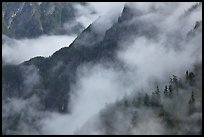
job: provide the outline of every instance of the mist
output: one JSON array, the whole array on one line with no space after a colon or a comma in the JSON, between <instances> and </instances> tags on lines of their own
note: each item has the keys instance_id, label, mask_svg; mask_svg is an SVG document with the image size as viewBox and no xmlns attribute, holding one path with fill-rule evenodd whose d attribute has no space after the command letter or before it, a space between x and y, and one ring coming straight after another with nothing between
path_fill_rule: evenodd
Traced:
<instances>
[{"instance_id":1,"label":"mist","mask_svg":"<svg viewBox=\"0 0 204 137\"><path fill-rule=\"evenodd\" d=\"M45 36L40 36L39 38L33 39L20 39L22 40L11 39L5 40L2 46L2 56L3 60L5 63L14 64L18 64L22 63L22 62L34 57L39 56L49 57L50 56L56 51L63 47L68 47L71 42L77 37L75 36L68 36L64 35L60 36L61 35L55 36L49 36L43 35Z\"/></svg>"},{"instance_id":2,"label":"mist","mask_svg":"<svg viewBox=\"0 0 204 137\"><path fill-rule=\"evenodd\" d=\"M19 64L34 57L39 56L49 57L50 56L56 51L63 47L68 47L73 41L77 36L79 34L65 35L57 35L51 34L53 35L43 35L39 37L31 39L23 38L25 39L17 39L9 38L5 35L2 35L3 42L2 45L2 56L4 64ZM111 2L113 3L102 2L96 3L92 2L88 2L86 6L84 6L77 4L73 6L76 10L76 20L74 20L70 23L66 24L68 23L63 24L63 28L67 31L71 30L79 24L79 23L83 25L84 28L88 27L91 24L100 17L100 20L93 24L96 26L100 25L101 27L100 28L96 27L93 28L95 28L97 32L105 33L106 30L111 27L111 26L117 18L122 11L122 10L124 3L117 3ZM112 14L108 14L110 13L110 10Z\"/></svg>"},{"instance_id":3,"label":"mist","mask_svg":"<svg viewBox=\"0 0 204 137\"><path fill-rule=\"evenodd\" d=\"M162 3L158 4L148 3L130 3L125 5L137 10L141 10L141 14L132 19L128 24L136 23L136 21L143 22L149 21L158 31L153 38L148 36L142 31L149 27L144 25L138 26L141 30L141 35L136 37L132 37L118 41L119 48L116 52L116 60L121 63L122 68L118 67L117 62L99 62L95 63L91 62L82 64L77 68L76 83L71 84L71 101L69 102L70 114L62 114L55 112L44 113L38 110L36 111L42 118L37 121L37 125L41 128L36 131L30 131L21 126L27 132L33 134L137 134L135 135L143 134L153 135L164 134L183 134L192 128L192 131L198 131L197 126L189 126L193 121L202 118L202 111L200 112L202 100L200 93L197 95L199 102L196 104L198 111L188 119L187 114L187 110L184 104L186 100L191 94L190 89L183 97L184 90L179 93L180 100L177 98L170 103L162 97L161 102L168 106L170 115L176 112L176 116L183 119L182 124L186 130L182 131L171 131L162 120L157 117L154 110L143 106L137 109L132 107L126 108L121 108L117 106L118 102L126 98L129 100L134 96L142 92L150 94L155 90L155 83L157 83L162 90L172 75L182 77L186 70L193 70L194 65L202 62L202 33L196 33L194 37L188 39L187 35L194 27L196 21L202 20L202 8L187 17L181 18L185 13L194 3ZM67 36L44 36L38 39L18 41L18 40L5 42L3 46L3 59L10 63L19 62L26 60L32 56L49 56L62 45L68 45L67 41L71 43L75 36L71 37ZM105 24L103 18L99 18L94 25L96 32L102 34L114 24L122 11L119 7L125 4L120 2L114 9L114 3L109 4L105 9L98 8L101 4L91 3L91 5L101 16L109 13L113 9L112 15L105 17L109 19ZM96 17L84 17L80 12L82 18L78 20L83 22L86 27L90 19ZM137 125L129 124L131 123L134 111L138 115ZM16 112L20 112L23 106L21 101L16 101L13 105L22 106L17 108ZM110 120L110 133L105 122L106 118ZM90 6L88 11L79 7L77 7L86 13L90 13ZM16 47L10 47L15 43ZM169 108L176 105L178 107ZM45 46L43 49L39 46ZM30 102L28 99L24 102ZM35 110L35 107L29 109ZM29 79L27 84L30 85ZM29 44L29 48L25 47ZM11 113L7 109L7 113ZM36 80L37 78L31 77Z\"/></svg>"},{"instance_id":4,"label":"mist","mask_svg":"<svg viewBox=\"0 0 204 137\"><path fill-rule=\"evenodd\" d=\"M189 42L185 41L187 32L191 30L194 27L196 20L201 20L201 16L196 15L195 17L192 16L189 20L185 20L186 24L185 28L180 31L173 39L168 39L168 34L173 33L178 28L179 28L182 21L177 21L178 19L190 5L186 6L176 7L181 13L177 14L170 12L163 15L159 14L159 16L149 13L148 18L152 16L157 16L157 20L153 19L155 24L161 32L158 36L159 39L150 39L144 35L139 37L124 41L119 41L120 48L117 52L117 59L121 61L127 70L120 70L112 64L101 63L95 64L83 64L78 70L77 82L72 89L71 115L53 115L51 119L48 119L43 122L44 123L45 131L51 134L105 134L102 129L104 128L101 124L100 118L96 116L101 110L105 109L106 105L113 103L125 96L138 93L143 90L150 94L154 91L155 83L159 83L160 87L164 89L164 83L168 83L169 77L175 75L182 77L187 68L188 69L192 70L195 63L202 61L201 53L202 43L200 35L198 35ZM125 134L163 134L168 133L164 123L159 120L151 110L146 110L146 108L140 108L139 111L140 120L138 126ZM118 127L122 122L125 126L130 119L128 112L124 115L121 111L115 117L123 117L114 121L114 125L118 132L115 134L125 133L119 131L127 126ZM179 22L170 28L164 29L163 26L169 26L169 18L171 18L171 22ZM145 17L141 16L138 20L145 20L147 15ZM170 10L171 7L166 6L166 10ZM178 38L175 46L174 39ZM160 23L158 22L161 18L164 20ZM168 13L170 16L165 17ZM185 115L181 113L181 117ZM72 123L71 128L69 123Z\"/></svg>"},{"instance_id":5,"label":"mist","mask_svg":"<svg viewBox=\"0 0 204 137\"><path fill-rule=\"evenodd\" d=\"M105 25L109 24L108 26L110 27L111 24L109 23L111 22L111 21L116 19L122 11L123 7L125 3L126 2L96 2L98 3L92 2L87 2L87 4L86 6L76 5L75 6L78 12L77 13L78 18L76 20L81 23L82 23L85 28L99 18L104 18L106 19L102 22L103 21L98 21L102 24L100 25ZM107 27L105 28L109 29ZM109 17L106 17L107 16Z\"/></svg>"}]
</instances>

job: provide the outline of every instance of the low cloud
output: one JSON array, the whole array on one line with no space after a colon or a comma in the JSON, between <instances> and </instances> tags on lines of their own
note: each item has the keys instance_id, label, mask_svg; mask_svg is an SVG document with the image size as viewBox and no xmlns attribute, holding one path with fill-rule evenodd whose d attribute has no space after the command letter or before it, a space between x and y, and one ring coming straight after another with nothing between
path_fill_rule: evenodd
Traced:
<instances>
[{"instance_id":1,"label":"low cloud","mask_svg":"<svg viewBox=\"0 0 204 137\"><path fill-rule=\"evenodd\" d=\"M173 74L181 78L186 69L192 70L194 64L202 62L202 41L201 37L202 33L198 33L193 37L187 40L187 33L193 29L197 20L202 20L198 11L199 15L195 14L191 14L188 18L181 18L182 14L194 3L186 4L178 3L180 4L173 3L169 6L163 3L160 5L155 5L151 3L138 3L130 4L132 8L139 8L142 12L140 17L137 17L126 23L135 23L134 20L144 22L149 18L156 22L151 23L158 29L157 37L150 38L146 36L145 30L147 26L142 25L138 26L141 31L141 36L133 37L117 42L120 48L116 53L116 58L125 69L119 68L117 63L98 62L93 64L92 62L82 64L77 68L76 83L71 85L71 101L69 102L70 114L60 114L56 112L45 113L46 117L40 119L39 124L43 127L39 130L41 134L106 134L105 130L110 127L105 127L101 122L103 111L109 113L106 118L112 121L109 126L112 128L113 134L162 134L173 133L155 114L152 109L147 109L145 106L137 109L129 108L122 110L115 105L117 101L128 96L128 100L133 95L144 91L150 94L155 90L155 83L156 81L163 90L164 85L169 81L169 77ZM185 127L184 131L176 132L178 134L186 133L190 128L186 115L186 107L182 107L182 105L190 95L191 91L184 95L180 94L181 98L180 100L176 99L169 105L167 100L162 100L165 105L173 107L170 112L168 113L181 112L176 116L181 117L186 121L180 124ZM138 120L135 128L131 127L132 113L134 111L138 112ZM190 122L199 119L201 117L200 112L198 112L191 116ZM157 12L147 13L152 7L165 12L163 13ZM108 22L104 28L109 27L112 22ZM178 11L178 15L174 12L174 8ZM99 5L92 4L96 9ZM99 29L98 33L100 33L100 24L99 27L95 26ZM201 104L199 103L196 105L200 108ZM107 9L111 9L112 3ZM183 28L183 22L187 22ZM195 131L200 130L197 128L192 130ZM99 12L103 8L98 8ZM105 10L103 15L107 14ZM176 31L179 28L183 29ZM99 24L103 22L102 19ZM120 111L114 111L118 109Z\"/></svg>"},{"instance_id":2,"label":"low cloud","mask_svg":"<svg viewBox=\"0 0 204 137\"><path fill-rule=\"evenodd\" d=\"M77 37L75 36L65 36L67 35L49 36L45 35L43 36L38 37L40 38L32 39L23 39L19 40L13 39L9 39L5 40L2 46L2 56L3 60L5 63L18 64L37 56L43 56L48 57L50 56L56 51L63 47L68 47L71 42Z\"/></svg>"},{"instance_id":3,"label":"low cloud","mask_svg":"<svg viewBox=\"0 0 204 137\"><path fill-rule=\"evenodd\" d=\"M85 26L85 28L92 23L93 23L94 28L97 33L105 33L105 31L109 29L117 20L121 13L123 9L125 2L99 2L97 3L93 2L89 2L88 1L87 6L75 5L76 9L78 9L78 16L77 20ZM94 23L92 22L95 21ZM101 27L98 27L99 26Z\"/></svg>"},{"instance_id":4,"label":"low cloud","mask_svg":"<svg viewBox=\"0 0 204 137\"><path fill-rule=\"evenodd\" d=\"M3 43L2 44L2 52L3 62L6 64L18 64L37 56L42 56L46 57L50 56L56 51L63 47L68 47L73 41L77 36L76 34L72 35L43 35L37 38L30 39L24 38L26 39L20 39L18 40L10 38L6 38L6 36L2 36ZM74 21L70 24L64 24L63 27L66 31L70 31L74 29L77 29L77 25L82 24L84 28L88 27L88 26L101 16L104 16L99 19L99 21L95 22L95 26L101 26L99 27L95 27L96 31L99 32L103 32L103 33L109 28L110 28L113 23L117 18L121 12L123 7L124 3L109 3L105 2L95 3L90 2L85 6L83 6L79 4L74 5L77 10L76 11L76 21ZM111 10L111 15L110 13Z\"/></svg>"},{"instance_id":5,"label":"low cloud","mask_svg":"<svg viewBox=\"0 0 204 137\"><path fill-rule=\"evenodd\" d=\"M71 92L73 92L69 106L71 106L71 114L63 115L53 113L51 117L47 119L42 121L45 133L54 134L74 134L77 129L80 129L83 124L88 120L95 115L102 109L106 106L106 104L112 103L119 99L123 97L127 89L124 88L124 92L123 90L123 86L121 85L119 76L116 71L112 68L108 68L101 65L97 65L91 66L94 64L88 64L90 65L81 66L81 67L78 72L78 79L76 85L73 85L72 88ZM64 127L61 126L64 125Z\"/></svg>"}]
</instances>

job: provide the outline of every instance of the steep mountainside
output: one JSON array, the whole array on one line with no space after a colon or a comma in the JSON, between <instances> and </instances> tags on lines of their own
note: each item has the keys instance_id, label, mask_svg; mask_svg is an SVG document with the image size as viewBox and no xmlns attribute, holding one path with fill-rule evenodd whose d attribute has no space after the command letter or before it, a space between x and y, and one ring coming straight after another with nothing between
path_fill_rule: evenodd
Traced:
<instances>
[{"instance_id":1,"label":"steep mountainside","mask_svg":"<svg viewBox=\"0 0 204 137\"><path fill-rule=\"evenodd\" d=\"M73 24L73 22L75 22L77 11L74 5L80 4L85 6L87 4L83 3L69 3L47 2L3 2L2 5L2 33L15 38L32 38L37 37L43 34L75 34L81 32L83 28L82 24L78 22L74 25L68 30L62 27L64 23Z\"/></svg>"},{"instance_id":2,"label":"steep mountainside","mask_svg":"<svg viewBox=\"0 0 204 137\"><path fill-rule=\"evenodd\" d=\"M39 57L34 58L21 64L17 66L13 65L3 66L3 91L6 91L4 99L6 99L7 94L10 96L16 96L16 94L20 97L28 96L24 90L22 76L21 67L32 65L37 68L38 72L41 77L41 82L34 87L32 94L39 94L46 109L56 110L60 111L61 105L66 105L67 101L69 95L67 91L69 91L70 85L75 79L75 74L78 66L83 63L90 62L110 61L113 63L116 58L114 58L116 49L120 48L117 42L120 40L131 39L132 37L145 35L151 39L153 37L157 37L158 30L154 24L150 25L146 22L140 22L129 24L123 22L127 22L133 18L132 9L128 7L125 7L120 18L117 23L113 25L110 29L106 31L104 38L98 41L92 45L90 43L94 40L98 39L100 36L97 35L92 24L80 34L72 44L68 47L63 48L56 52L49 58ZM198 25L196 25L194 29L192 29L196 31ZM85 42L84 40L88 35L88 39ZM43 93L44 95L41 94L41 91L47 91ZM57 69L54 69L56 66L57 63L58 65ZM11 81L18 78L20 80ZM54 97L57 101L52 101ZM133 16L139 16L137 14ZM63 111L67 111L65 108ZM194 33L194 31L191 32Z\"/></svg>"},{"instance_id":3,"label":"steep mountainside","mask_svg":"<svg viewBox=\"0 0 204 137\"><path fill-rule=\"evenodd\" d=\"M3 85L2 90L2 102L6 104L10 100L13 98L18 98L26 100L37 96L41 105L37 106L36 109L40 111L67 113L71 113L71 108L69 108L71 85L76 83L78 68L85 63L108 63L113 65L120 69L124 69L125 65L117 57L117 52L118 50L127 48L125 43L121 45L121 42L128 41L129 43L133 42L136 37L145 37L150 40L154 41L158 41L162 35L167 35L159 28L157 23L163 22L161 20L157 20L157 16L150 21L145 19L144 14L139 9L135 9L126 4L117 22L112 25L105 33L105 35L102 35L96 31L95 22L87 27L73 42L70 46L61 49L48 58L42 57L36 57L24 62L24 63L17 65L6 65L2 67L2 80ZM30 37L34 37L44 33L51 33L53 29L59 27L57 24L61 24L74 17L73 9L71 4L55 4L38 3L32 4L24 4L16 5L15 13L21 10L26 10L16 15L11 12L10 15L4 15L4 22L9 29L8 31L12 31L18 38L26 36ZM197 35L202 35L202 21L198 20L184 35L183 37L178 34L170 35L167 38L170 42L163 46L169 46L178 48L179 45L173 45L171 39L173 37L182 37L186 41L193 41ZM22 29L21 19L28 16L29 17L26 23L28 25L34 24L35 28L29 28L36 31L32 34L27 34L31 32L29 29L19 30L18 29ZM8 133L6 129L18 130L18 126L12 126L12 122L5 127L4 125L4 134ZM150 13L155 15L159 12L153 8L147 13L147 18ZM70 10L71 14L64 17L63 12L67 12L67 10ZM171 10L166 13L162 13L162 16L167 16L167 19L171 11ZM188 18L188 16L179 16L177 20ZM47 6L46 11L39 10L42 6ZM57 14L53 17L47 16L44 18L43 16L48 14ZM48 26L45 24L50 22L51 19L54 23L49 23L55 26ZM109 130L107 129L106 133L109 134ZM54 5L55 9L56 10L52 11ZM34 6L38 8L29 8ZM13 116L14 119L19 116ZM17 18L13 18L14 14ZM28 79L32 77L32 81ZM168 25L163 28L168 28ZM13 28L18 28L17 31ZM29 16L33 15L31 19ZM60 8L56 6L56 5L60 6ZM188 11L193 12L194 10ZM111 123L109 120L106 121ZM5 32L7 31L5 27ZM56 19L52 18L56 17Z\"/></svg>"}]
</instances>

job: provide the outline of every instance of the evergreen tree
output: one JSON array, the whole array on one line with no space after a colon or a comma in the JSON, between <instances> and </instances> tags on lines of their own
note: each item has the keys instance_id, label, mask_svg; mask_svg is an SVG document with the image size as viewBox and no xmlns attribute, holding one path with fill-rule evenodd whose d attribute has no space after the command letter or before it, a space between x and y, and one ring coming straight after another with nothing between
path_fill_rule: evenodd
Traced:
<instances>
[{"instance_id":1,"label":"evergreen tree","mask_svg":"<svg viewBox=\"0 0 204 137\"><path fill-rule=\"evenodd\" d=\"M177 77L178 76L173 75L173 87L177 94L178 94L178 89L179 83Z\"/></svg>"},{"instance_id":2,"label":"evergreen tree","mask_svg":"<svg viewBox=\"0 0 204 137\"><path fill-rule=\"evenodd\" d=\"M169 97L173 97L173 92L172 85L169 85Z\"/></svg>"},{"instance_id":3,"label":"evergreen tree","mask_svg":"<svg viewBox=\"0 0 204 137\"><path fill-rule=\"evenodd\" d=\"M160 92L158 84L156 87L156 91L155 92L152 96L151 101L150 101L153 106L159 106L160 104Z\"/></svg>"},{"instance_id":4,"label":"evergreen tree","mask_svg":"<svg viewBox=\"0 0 204 137\"><path fill-rule=\"evenodd\" d=\"M155 92L158 97L160 96L159 86L157 84L156 91L157 92Z\"/></svg>"},{"instance_id":5,"label":"evergreen tree","mask_svg":"<svg viewBox=\"0 0 204 137\"><path fill-rule=\"evenodd\" d=\"M168 97L168 89L166 84L164 91L164 96L167 97Z\"/></svg>"},{"instance_id":6,"label":"evergreen tree","mask_svg":"<svg viewBox=\"0 0 204 137\"><path fill-rule=\"evenodd\" d=\"M147 93L145 95L144 101L144 105L148 106L149 104L149 97Z\"/></svg>"},{"instance_id":7,"label":"evergreen tree","mask_svg":"<svg viewBox=\"0 0 204 137\"><path fill-rule=\"evenodd\" d=\"M156 96L156 92L157 91L153 92L151 98L150 97L150 102L151 106L156 106L158 99L157 94Z\"/></svg>"},{"instance_id":8,"label":"evergreen tree","mask_svg":"<svg viewBox=\"0 0 204 137\"><path fill-rule=\"evenodd\" d=\"M187 69L185 79L185 83L188 83L189 73L188 75L188 71Z\"/></svg>"},{"instance_id":9,"label":"evergreen tree","mask_svg":"<svg viewBox=\"0 0 204 137\"><path fill-rule=\"evenodd\" d=\"M191 97L189 101L189 104L193 104L195 101L194 94L193 90L191 96Z\"/></svg>"},{"instance_id":10,"label":"evergreen tree","mask_svg":"<svg viewBox=\"0 0 204 137\"><path fill-rule=\"evenodd\" d=\"M170 78L169 85L173 85L173 80L174 79Z\"/></svg>"},{"instance_id":11,"label":"evergreen tree","mask_svg":"<svg viewBox=\"0 0 204 137\"><path fill-rule=\"evenodd\" d=\"M195 110L195 102L194 93L193 90L189 101L189 114L191 115Z\"/></svg>"},{"instance_id":12,"label":"evergreen tree","mask_svg":"<svg viewBox=\"0 0 204 137\"><path fill-rule=\"evenodd\" d=\"M126 98L124 101L124 107L128 107L129 105L128 100Z\"/></svg>"}]
</instances>

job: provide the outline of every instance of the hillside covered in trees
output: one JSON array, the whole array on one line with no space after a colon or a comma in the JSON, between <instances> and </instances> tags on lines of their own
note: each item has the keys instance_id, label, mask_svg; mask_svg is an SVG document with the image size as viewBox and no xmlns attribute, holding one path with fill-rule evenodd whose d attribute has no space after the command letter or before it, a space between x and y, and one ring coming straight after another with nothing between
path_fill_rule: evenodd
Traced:
<instances>
[{"instance_id":1,"label":"hillside covered in trees","mask_svg":"<svg viewBox=\"0 0 204 137\"><path fill-rule=\"evenodd\" d=\"M92 124L95 125L100 125L96 128L84 126L84 130L83 128L74 134L82 134L88 130L91 133L90 129L100 130L102 135L103 134L155 134L155 131L159 131L158 134L169 134L167 135L180 134L190 135L195 134L202 134L202 83L199 81L202 81L201 74L202 69L201 66L197 66L195 73L193 72L186 71L186 75L181 78L176 77L178 76L173 75L170 79L169 84L165 85L163 89L157 85L152 93L152 94L145 93L145 91L137 92L133 91L132 96L126 96L122 99L113 104L108 105L105 109L100 112L99 121L100 124ZM91 124L97 121L90 120Z\"/></svg>"}]
</instances>

